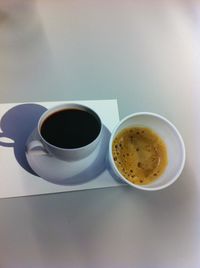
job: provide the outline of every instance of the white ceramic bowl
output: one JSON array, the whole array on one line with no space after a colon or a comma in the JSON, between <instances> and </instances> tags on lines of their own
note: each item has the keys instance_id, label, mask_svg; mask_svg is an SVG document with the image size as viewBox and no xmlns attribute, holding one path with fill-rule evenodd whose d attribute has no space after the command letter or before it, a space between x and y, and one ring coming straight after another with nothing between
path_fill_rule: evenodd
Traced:
<instances>
[{"instance_id":1,"label":"white ceramic bowl","mask_svg":"<svg viewBox=\"0 0 200 268\"><path fill-rule=\"evenodd\" d=\"M132 114L126 117L118 123L111 136L109 146L109 159L111 167L114 171L117 176L130 185L138 189L151 191L156 190L160 190L165 188L175 182L180 175L183 169L185 162L185 148L183 140L180 134L174 125L165 118L157 114L147 112L138 113ZM118 170L115 164L112 154L112 143L116 136L122 129L127 128L133 126L141 126L148 127L155 131L165 142L167 147L168 155L168 164L163 174L157 179L151 183L146 185L137 185L131 182L124 177Z\"/></svg>"}]
</instances>

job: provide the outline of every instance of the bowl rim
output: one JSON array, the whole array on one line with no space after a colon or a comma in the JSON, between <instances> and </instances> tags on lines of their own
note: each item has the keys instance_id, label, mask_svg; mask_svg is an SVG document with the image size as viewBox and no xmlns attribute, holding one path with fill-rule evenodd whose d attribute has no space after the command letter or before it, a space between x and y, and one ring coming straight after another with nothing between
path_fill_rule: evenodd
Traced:
<instances>
[{"instance_id":1,"label":"bowl rim","mask_svg":"<svg viewBox=\"0 0 200 268\"><path fill-rule=\"evenodd\" d=\"M112 132L109 143L109 156L112 166L111 168L113 168L115 172L122 180L128 184L133 187L141 190L152 191L160 190L165 188L169 186L175 182L180 176L183 170L185 164L186 158L185 144L181 135L177 128L166 118L156 113L148 112L138 112L128 115L118 122L113 131ZM131 182L124 177L118 170L115 164L112 154L112 145L114 137L115 136L118 129L124 122L133 117L140 116L142 116L140 115L155 117L162 121L166 123L172 128L176 135L181 145L182 155L181 164L179 168L178 168L175 176L168 182L160 186L150 187L143 185L144 186L137 185Z\"/></svg>"}]
</instances>

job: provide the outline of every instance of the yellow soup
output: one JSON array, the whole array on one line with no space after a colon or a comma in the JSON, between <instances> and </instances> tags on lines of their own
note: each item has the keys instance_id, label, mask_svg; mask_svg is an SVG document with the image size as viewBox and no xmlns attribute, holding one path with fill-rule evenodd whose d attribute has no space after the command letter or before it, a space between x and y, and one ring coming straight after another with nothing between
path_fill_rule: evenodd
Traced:
<instances>
[{"instance_id":1,"label":"yellow soup","mask_svg":"<svg viewBox=\"0 0 200 268\"><path fill-rule=\"evenodd\" d=\"M128 180L135 184L142 185L148 184L160 177L163 173L168 163L168 159L167 148L165 143L152 129L144 127L130 127L132 128L127 128L121 131L115 138L112 145L112 150L113 158L118 169L121 174Z\"/></svg>"}]
</instances>

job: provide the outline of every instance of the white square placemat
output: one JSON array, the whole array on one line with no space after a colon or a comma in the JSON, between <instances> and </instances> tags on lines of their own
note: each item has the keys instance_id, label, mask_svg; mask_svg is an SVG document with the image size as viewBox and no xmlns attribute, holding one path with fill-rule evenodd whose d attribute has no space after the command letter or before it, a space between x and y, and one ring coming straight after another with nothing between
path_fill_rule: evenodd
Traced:
<instances>
[{"instance_id":1,"label":"white square placemat","mask_svg":"<svg viewBox=\"0 0 200 268\"><path fill-rule=\"evenodd\" d=\"M20 135L20 128L23 120L17 114L17 108L28 104L16 103L11 104L0 104L0 175L0 198L7 198L23 196L46 194L79 190L109 187L122 185L118 182L110 175L109 170L106 170L97 177L90 181L79 185L58 185L47 181L26 171L19 163L16 159L17 152L14 152L13 140L12 131L17 135L14 136ZM95 110L101 118L103 123L108 129L111 132L119 120L117 100L93 100L91 101L79 101L45 102L40 102L29 104L32 105L40 105L47 108L63 103L76 102L87 106ZM13 120L12 124L7 124L5 120Z\"/></svg>"}]
</instances>

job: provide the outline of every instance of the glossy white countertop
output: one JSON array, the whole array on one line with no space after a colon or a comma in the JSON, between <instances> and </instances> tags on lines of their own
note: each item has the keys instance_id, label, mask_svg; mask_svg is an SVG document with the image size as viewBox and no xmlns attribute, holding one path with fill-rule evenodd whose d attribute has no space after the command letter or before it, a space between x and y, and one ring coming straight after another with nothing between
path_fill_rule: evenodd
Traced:
<instances>
[{"instance_id":1,"label":"glossy white countertop","mask_svg":"<svg viewBox=\"0 0 200 268\"><path fill-rule=\"evenodd\" d=\"M200 1L133 1L129 0L119 1L82 0L70 1L65 0L59 1L41 0L33 1L15 0L0 2L0 103L97 99L118 99L120 118L137 111L149 111L159 113L173 122L181 132L186 145L187 159L184 172L176 183L165 190L157 192L144 192L127 187L123 187L10 199L0 200L0 268L33 267L41 268L52 267L99 268L106 267L166 268L170 267L193 268L200 268L200 148L200 95L199 91L200 79Z\"/></svg>"}]
</instances>

